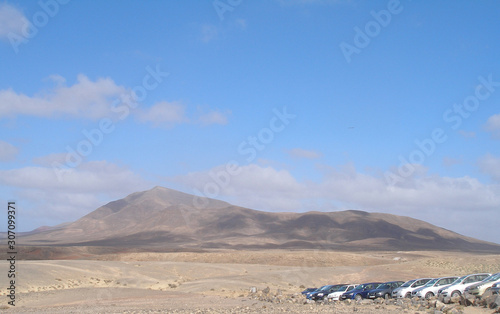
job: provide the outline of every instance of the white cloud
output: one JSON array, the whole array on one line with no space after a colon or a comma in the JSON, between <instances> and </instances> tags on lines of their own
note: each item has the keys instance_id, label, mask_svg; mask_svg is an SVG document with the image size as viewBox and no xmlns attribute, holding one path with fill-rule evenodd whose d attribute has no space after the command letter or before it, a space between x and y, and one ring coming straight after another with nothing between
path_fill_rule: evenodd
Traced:
<instances>
[{"instance_id":1,"label":"white cloud","mask_svg":"<svg viewBox=\"0 0 500 314\"><path fill-rule=\"evenodd\" d=\"M0 38L8 38L9 34L13 33L18 35L21 34L24 27L29 24L28 20L21 11L14 7L6 3L0 3Z\"/></svg>"},{"instance_id":2,"label":"white cloud","mask_svg":"<svg viewBox=\"0 0 500 314\"><path fill-rule=\"evenodd\" d=\"M188 174L184 176L179 176L173 179L175 181L193 189L193 194L201 193L208 197L215 198L221 198L228 197L233 204L252 208L270 210L300 210L300 199L296 198L302 192L302 187L292 176L287 170L277 170L271 167L263 167L253 164L238 167L238 175L230 175L227 169L228 165L222 165L206 171L194 172Z\"/></svg>"},{"instance_id":3,"label":"white cloud","mask_svg":"<svg viewBox=\"0 0 500 314\"><path fill-rule=\"evenodd\" d=\"M482 172L486 174L491 177L494 181L500 182L500 158L494 156L490 154L488 154L479 160L479 166Z\"/></svg>"},{"instance_id":4,"label":"white cloud","mask_svg":"<svg viewBox=\"0 0 500 314\"><path fill-rule=\"evenodd\" d=\"M62 170L55 170L51 167L29 167L6 170L0 170L0 185L4 185L14 190L17 196L23 200L23 204L31 203L30 209L25 209L36 217L44 217L54 223L75 220L95 209L111 199L121 198L130 193L148 188L150 184L130 170L105 161L94 161L83 164L79 167ZM56 155L51 155L45 158L46 162L57 157Z\"/></svg>"},{"instance_id":5,"label":"white cloud","mask_svg":"<svg viewBox=\"0 0 500 314\"><path fill-rule=\"evenodd\" d=\"M165 101L154 104L152 107L145 109L139 109L137 112L137 116L140 122L150 122L155 126L172 127L177 124L189 121L185 113L185 106L180 103L176 102L168 102Z\"/></svg>"},{"instance_id":6,"label":"white cloud","mask_svg":"<svg viewBox=\"0 0 500 314\"><path fill-rule=\"evenodd\" d=\"M314 159L320 158L322 155L322 154L316 151L312 150L307 150L299 148L295 148L293 149L287 151L287 152L291 157L295 158Z\"/></svg>"},{"instance_id":7,"label":"white cloud","mask_svg":"<svg viewBox=\"0 0 500 314\"><path fill-rule=\"evenodd\" d=\"M208 125L215 124L224 125L228 123L228 117L227 117L230 113L229 111L225 113L217 110L216 110L206 113L202 114L198 119L199 123L202 125Z\"/></svg>"},{"instance_id":8,"label":"white cloud","mask_svg":"<svg viewBox=\"0 0 500 314\"><path fill-rule=\"evenodd\" d=\"M17 93L11 89L4 90L0 90L0 102L2 105L0 108L0 117L5 116L29 115L49 118L63 116L94 119L115 115L111 110L111 103L120 96L127 94L127 90L123 87L116 85L113 80L108 78L92 81L84 75L79 75L75 84L71 86L67 86L63 85L65 79L57 75L53 77L59 85L49 91L32 96Z\"/></svg>"},{"instance_id":9,"label":"white cloud","mask_svg":"<svg viewBox=\"0 0 500 314\"><path fill-rule=\"evenodd\" d=\"M15 159L18 153L18 149L10 143L0 140L0 162L4 162L11 161Z\"/></svg>"},{"instance_id":10,"label":"white cloud","mask_svg":"<svg viewBox=\"0 0 500 314\"><path fill-rule=\"evenodd\" d=\"M485 129L491 133L492 138L500 140L500 114L498 114L491 116L487 121L485 127Z\"/></svg>"}]
</instances>

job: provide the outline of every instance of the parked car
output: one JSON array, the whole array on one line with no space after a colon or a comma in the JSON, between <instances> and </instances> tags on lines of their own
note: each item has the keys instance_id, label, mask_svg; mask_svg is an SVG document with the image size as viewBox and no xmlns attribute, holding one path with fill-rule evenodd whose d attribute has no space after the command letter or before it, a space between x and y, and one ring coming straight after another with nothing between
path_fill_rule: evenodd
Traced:
<instances>
[{"instance_id":1,"label":"parked car","mask_svg":"<svg viewBox=\"0 0 500 314\"><path fill-rule=\"evenodd\" d=\"M488 273L479 273L477 274L472 274L463 276L459 278L454 282L450 285L441 289L439 289L438 294L444 297L450 296L451 297L461 296L464 292L465 288L473 284L481 281L492 275Z\"/></svg>"},{"instance_id":2,"label":"parked car","mask_svg":"<svg viewBox=\"0 0 500 314\"><path fill-rule=\"evenodd\" d=\"M341 286L345 285L343 284L339 284L335 285L330 285L324 286L311 294L309 298L315 301L322 300L331 293L333 292Z\"/></svg>"},{"instance_id":3,"label":"parked car","mask_svg":"<svg viewBox=\"0 0 500 314\"><path fill-rule=\"evenodd\" d=\"M445 277L433 279L423 286L414 290L412 293L412 297L416 297L428 299L432 297L437 295L439 290L440 289L451 284L459 278L460 277L454 276L450 276L452 277Z\"/></svg>"},{"instance_id":4,"label":"parked car","mask_svg":"<svg viewBox=\"0 0 500 314\"><path fill-rule=\"evenodd\" d=\"M313 292L317 290L319 288L306 288L305 290L300 293L303 295L305 295L311 292Z\"/></svg>"},{"instance_id":5,"label":"parked car","mask_svg":"<svg viewBox=\"0 0 500 314\"><path fill-rule=\"evenodd\" d=\"M423 286L424 285L428 282L432 280L434 278L422 278L418 279L414 279L406 282L404 284L397 288L393 290L392 294L392 298L411 298L412 292L416 289Z\"/></svg>"},{"instance_id":6,"label":"parked car","mask_svg":"<svg viewBox=\"0 0 500 314\"><path fill-rule=\"evenodd\" d=\"M340 287L335 291L331 293L327 296L328 299L332 301L338 301L341 295L354 289L359 285L357 284L348 284L350 285L345 285Z\"/></svg>"},{"instance_id":7,"label":"parked car","mask_svg":"<svg viewBox=\"0 0 500 314\"><path fill-rule=\"evenodd\" d=\"M358 285L355 289L352 290L341 295L340 299L343 300L350 299L359 300L367 297L367 293L371 290L376 288L376 287L382 283L378 282L373 282L371 283L367 283Z\"/></svg>"},{"instance_id":8,"label":"parked car","mask_svg":"<svg viewBox=\"0 0 500 314\"><path fill-rule=\"evenodd\" d=\"M492 286L500 282L500 273L496 273L488 277L482 281L478 283L468 286L465 290L465 294L468 294L481 297L486 291L491 290Z\"/></svg>"},{"instance_id":9,"label":"parked car","mask_svg":"<svg viewBox=\"0 0 500 314\"><path fill-rule=\"evenodd\" d=\"M496 283L495 285L494 283L491 289L492 294L500 294L500 283Z\"/></svg>"},{"instance_id":10,"label":"parked car","mask_svg":"<svg viewBox=\"0 0 500 314\"><path fill-rule=\"evenodd\" d=\"M390 281L392 282L387 282L380 285L374 289L369 291L367 295L367 298L371 299L375 299L380 297L383 298L390 298L392 294L392 291L397 288L404 284L404 281Z\"/></svg>"}]
</instances>

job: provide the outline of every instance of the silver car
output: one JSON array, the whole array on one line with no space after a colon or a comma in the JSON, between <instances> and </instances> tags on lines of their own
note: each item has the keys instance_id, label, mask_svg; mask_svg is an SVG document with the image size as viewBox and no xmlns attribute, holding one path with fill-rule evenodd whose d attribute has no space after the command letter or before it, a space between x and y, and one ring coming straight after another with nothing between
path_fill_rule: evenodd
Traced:
<instances>
[{"instance_id":1,"label":"silver car","mask_svg":"<svg viewBox=\"0 0 500 314\"><path fill-rule=\"evenodd\" d=\"M467 287L473 284L481 281L490 276L492 274L486 273L481 273L477 274L472 274L463 276L459 278L449 286L439 289L438 294L444 297L448 296L453 297L461 296L464 292Z\"/></svg>"},{"instance_id":2,"label":"silver car","mask_svg":"<svg viewBox=\"0 0 500 314\"><path fill-rule=\"evenodd\" d=\"M414 279L406 282L401 286L392 291L392 298L411 298L412 294L414 290L423 286L428 282L432 280L434 278L422 278L418 279Z\"/></svg>"},{"instance_id":3,"label":"silver car","mask_svg":"<svg viewBox=\"0 0 500 314\"><path fill-rule=\"evenodd\" d=\"M458 279L460 277L454 276L450 277L443 277L434 279L430 281L422 287L415 289L412 293L412 297L416 297L428 299L438 294L439 289L449 285Z\"/></svg>"}]
</instances>

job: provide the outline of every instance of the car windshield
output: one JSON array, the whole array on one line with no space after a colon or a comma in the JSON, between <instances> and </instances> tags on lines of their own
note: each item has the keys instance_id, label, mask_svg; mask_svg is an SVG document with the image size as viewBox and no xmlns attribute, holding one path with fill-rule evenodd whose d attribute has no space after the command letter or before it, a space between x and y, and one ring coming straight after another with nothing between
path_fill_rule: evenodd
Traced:
<instances>
[{"instance_id":1,"label":"car windshield","mask_svg":"<svg viewBox=\"0 0 500 314\"><path fill-rule=\"evenodd\" d=\"M381 284L377 286L376 289L389 289L391 287L390 284Z\"/></svg>"},{"instance_id":2,"label":"car windshield","mask_svg":"<svg viewBox=\"0 0 500 314\"><path fill-rule=\"evenodd\" d=\"M498 274L494 274L484 279L483 282L487 282L496 281L500 279L500 273L496 273Z\"/></svg>"},{"instance_id":3,"label":"car windshield","mask_svg":"<svg viewBox=\"0 0 500 314\"><path fill-rule=\"evenodd\" d=\"M326 285L328 286L324 286L318 291L324 291L329 289L333 286L331 285Z\"/></svg>"},{"instance_id":4,"label":"car windshield","mask_svg":"<svg viewBox=\"0 0 500 314\"><path fill-rule=\"evenodd\" d=\"M354 289L352 290L363 290L366 286L366 284L361 284Z\"/></svg>"},{"instance_id":5,"label":"car windshield","mask_svg":"<svg viewBox=\"0 0 500 314\"><path fill-rule=\"evenodd\" d=\"M416 281L417 280L411 280L409 281L408 281L401 286L402 287L408 287Z\"/></svg>"},{"instance_id":6,"label":"car windshield","mask_svg":"<svg viewBox=\"0 0 500 314\"><path fill-rule=\"evenodd\" d=\"M334 291L346 291L348 287L348 285L343 285L345 286L341 286L337 289Z\"/></svg>"},{"instance_id":7,"label":"car windshield","mask_svg":"<svg viewBox=\"0 0 500 314\"><path fill-rule=\"evenodd\" d=\"M438 279L434 279L430 281L426 284L425 285L424 287L428 287L432 286L436 283Z\"/></svg>"},{"instance_id":8,"label":"car windshield","mask_svg":"<svg viewBox=\"0 0 500 314\"><path fill-rule=\"evenodd\" d=\"M452 286L450 285L455 285L460 283L469 276L468 275L464 276L463 276L457 279L449 285Z\"/></svg>"}]
</instances>

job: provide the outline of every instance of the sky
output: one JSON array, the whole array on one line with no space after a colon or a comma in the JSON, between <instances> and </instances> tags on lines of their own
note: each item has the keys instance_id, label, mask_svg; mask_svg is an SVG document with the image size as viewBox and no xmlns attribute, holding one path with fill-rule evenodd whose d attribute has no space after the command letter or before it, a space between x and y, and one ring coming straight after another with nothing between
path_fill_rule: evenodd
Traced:
<instances>
[{"instance_id":1,"label":"sky","mask_svg":"<svg viewBox=\"0 0 500 314\"><path fill-rule=\"evenodd\" d=\"M16 201L18 232L76 220L108 202L158 185L259 210L293 212L358 210L396 214L420 219L467 236L500 243L500 40L500 1L396 1L325 0L87 1L51 0L31 1L0 0L0 202ZM0 214L0 231L7 231L7 216ZM201 198L192 198L196 211L205 208Z\"/></svg>"}]
</instances>

